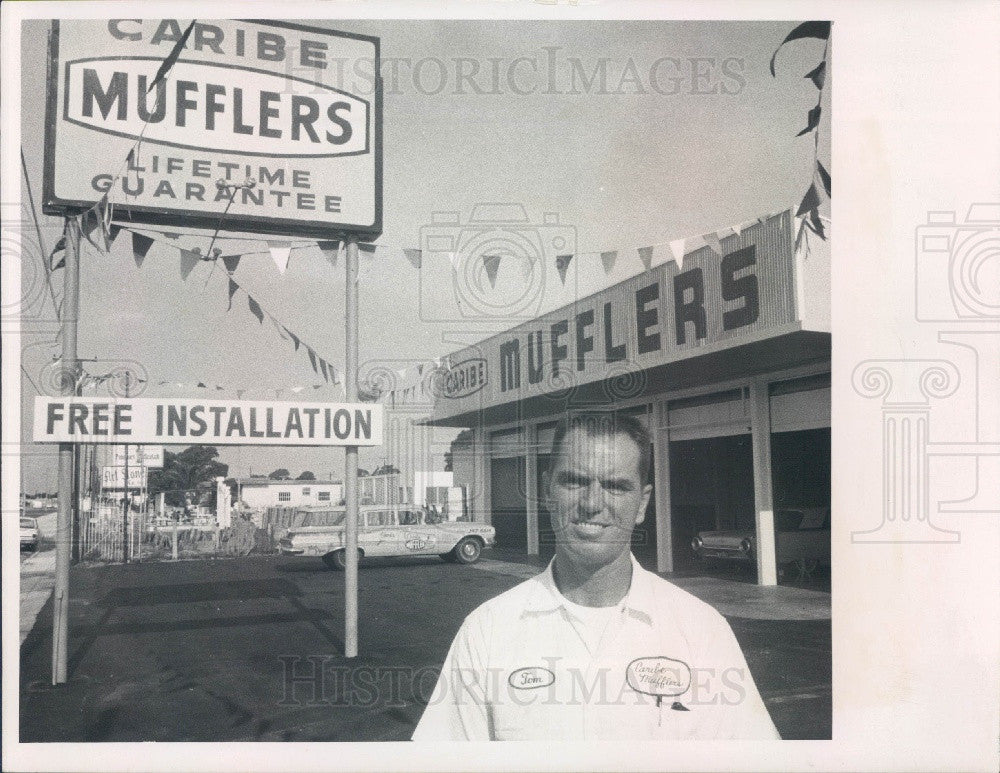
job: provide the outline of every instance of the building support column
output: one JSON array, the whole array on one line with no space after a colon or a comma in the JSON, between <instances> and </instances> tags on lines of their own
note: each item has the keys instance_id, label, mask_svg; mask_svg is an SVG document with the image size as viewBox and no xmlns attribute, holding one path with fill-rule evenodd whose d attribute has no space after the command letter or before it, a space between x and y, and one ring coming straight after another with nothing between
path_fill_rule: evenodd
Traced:
<instances>
[{"instance_id":1,"label":"building support column","mask_svg":"<svg viewBox=\"0 0 1000 773\"><path fill-rule=\"evenodd\" d=\"M474 521L488 524L492 523L491 500L491 471L488 433L484 426L479 426L473 429L474 437L474 479L471 504Z\"/></svg>"},{"instance_id":2,"label":"building support column","mask_svg":"<svg viewBox=\"0 0 1000 773\"><path fill-rule=\"evenodd\" d=\"M525 457L526 468L525 473L527 532L527 555L538 555L540 538L539 531L539 510L537 472L538 468L538 429L536 423L528 423L525 428L526 445L527 451Z\"/></svg>"},{"instance_id":3,"label":"building support column","mask_svg":"<svg viewBox=\"0 0 1000 773\"><path fill-rule=\"evenodd\" d=\"M652 434L654 447L654 494L656 525L656 538L657 572L670 572L674 570L672 538L672 521L670 479L669 436L667 428L666 402L654 406Z\"/></svg>"},{"instance_id":4,"label":"building support column","mask_svg":"<svg viewBox=\"0 0 1000 773\"><path fill-rule=\"evenodd\" d=\"M756 549L758 584L764 586L777 585L777 566L772 484L770 403L767 382L756 378L750 384L750 406L755 502Z\"/></svg>"}]
</instances>

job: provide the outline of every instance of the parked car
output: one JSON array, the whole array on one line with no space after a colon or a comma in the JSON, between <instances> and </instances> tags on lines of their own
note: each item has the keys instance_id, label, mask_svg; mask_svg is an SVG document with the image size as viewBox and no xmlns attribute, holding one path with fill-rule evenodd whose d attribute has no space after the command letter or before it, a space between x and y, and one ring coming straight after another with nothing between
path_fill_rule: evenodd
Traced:
<instances>
[{"instance_id":1,"label":"parked car","mask_svg":"<svg viewBox=\"0 0 1000 773\"><path fill-rule=\"evenodd\" d=\"M20 516L20 544L21 550L28 550L33 551L38 548L39 534L37 519L32 517Z\"/></svg>"},{"instance_id":2,"label":"parked car","mask_svg":"<svg viewBox=\"0 0 1000 773\"><path fill-rule=\"evenodd\" d=\"M440 515L426 510L405 507L365 506L359 511L358 549L359 557L385 557L409 555L437 555L446 560L469 565L479 560L483 549L494 547L495 531L494 527L481 523L443 521ZM279 550L286 555L319 555L328 567L342 570L345 565L345 528L342 522L336 525L291 527L278 541Z\"/></svg>"},{"instance_id":3,"label":"parked car","mask_svg":"<svg viewBox=\"0 0 1000 773\"><path fill-rule=\"evenodd\" d=\"M830 566L830 507L804 507L800 508L783 508L775 512L775 523L777 563L779 568L796 567L799 576L807 576L821 566ZM691 541L692 550L697 558L752 563L756 562L756 535L753 529L729 529L731 530L701 531Z\"/></svg>"}]
</instances>

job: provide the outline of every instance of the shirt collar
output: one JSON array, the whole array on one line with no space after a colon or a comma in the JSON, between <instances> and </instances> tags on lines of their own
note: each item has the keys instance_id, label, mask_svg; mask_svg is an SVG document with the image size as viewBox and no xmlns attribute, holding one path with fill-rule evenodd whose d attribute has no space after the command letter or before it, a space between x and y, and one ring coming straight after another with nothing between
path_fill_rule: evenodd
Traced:
<instances>
[{"instance_id":1,"label":"shirt collar","mask_svg":"<svg viewBox=\"0 0 1000 773\"><path fill-rule=\"evenodd\" d=\"M643 569L633 555L629 554L633 570L631 584L624 600L624 609L644 619L647 623L652 623L654 610L653 595L650 573ZM565 599L558 589L554 580L553 569L555 559L553 558L544 571L530 580L533 584L525 606L526 612L549 612L565 607Z\"/></svg>"}]
</instances>

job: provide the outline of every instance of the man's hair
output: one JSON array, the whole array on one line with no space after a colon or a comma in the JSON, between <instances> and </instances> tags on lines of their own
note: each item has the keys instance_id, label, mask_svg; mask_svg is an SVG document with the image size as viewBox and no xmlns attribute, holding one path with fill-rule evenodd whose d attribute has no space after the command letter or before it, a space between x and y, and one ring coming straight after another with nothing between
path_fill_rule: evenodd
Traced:
<instances>
[{"instance_id":1,"label":"man's hair","mask_svg":"<svg viewBox=\"0 0 1000 773\"><path fill-rule=\"evenodd\" d=\"M572 414L558 423L553 441L550 473L554 472L563 451L564 440L571 431L578 429L593 437L612 437L619 434L628 436L637 446L640 452L639 461L640 483L644 485L648 484L651 462L651 435L644 425L633 416L617 414L609 411L592 411Z\"/></svg>"}]
</instances>

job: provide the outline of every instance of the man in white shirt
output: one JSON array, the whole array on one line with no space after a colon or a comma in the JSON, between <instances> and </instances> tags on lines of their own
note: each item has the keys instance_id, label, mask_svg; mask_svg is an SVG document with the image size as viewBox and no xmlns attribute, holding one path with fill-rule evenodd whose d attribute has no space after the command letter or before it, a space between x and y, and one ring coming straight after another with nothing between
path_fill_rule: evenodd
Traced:
<instances>
[{"instance_id":1,"label":"man in white shirt","mask_svg":"<svg viewBox=\"0 0 1000 773\"><path fill-rule=\"evenodd\" d=\"M551 470L542 478L557 540L555 557L544 572L478 607L467 617L452 644L433 693L412 740L464 740L775 739L779 738L728 623L711 607L640 566L629 552L632 528L642 521L652 489L648 482L651 443L646 428L635 419L604 413L576 414L557 428Z\"/></svg>"}]
</instances>

